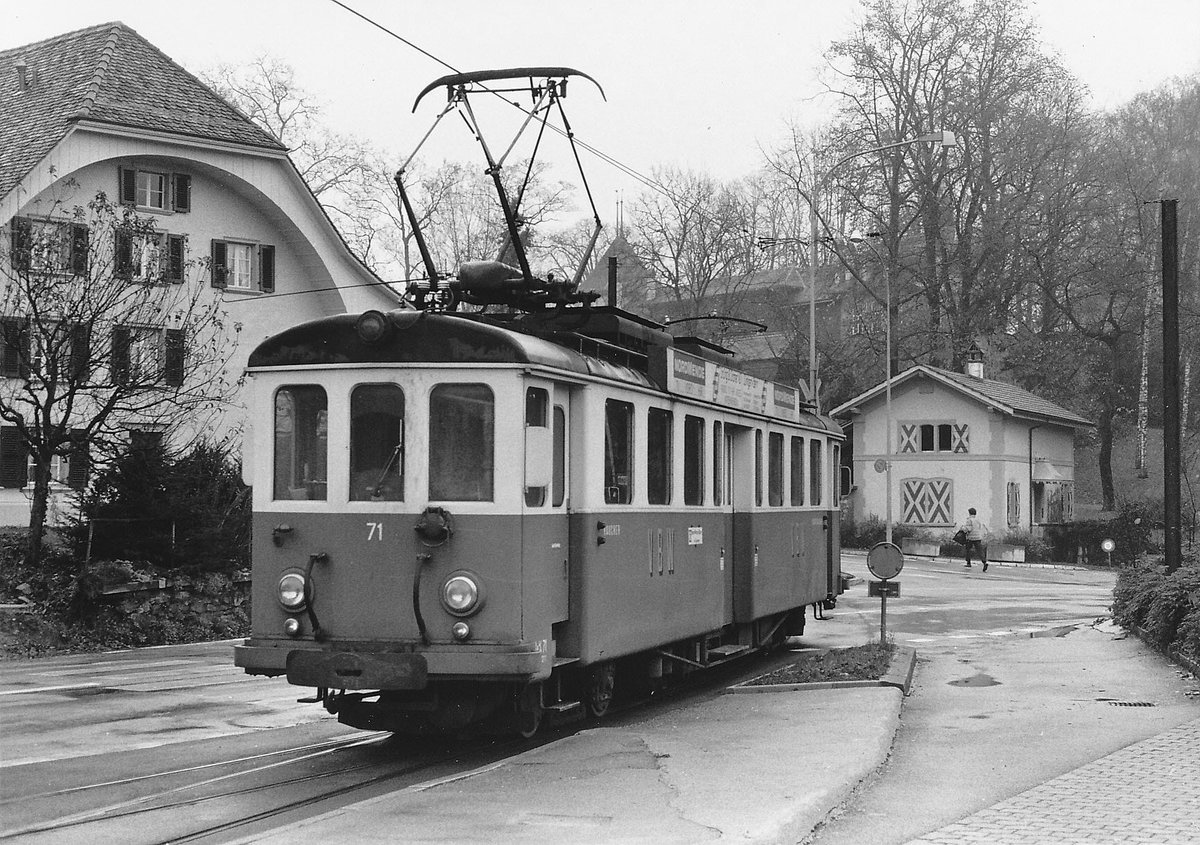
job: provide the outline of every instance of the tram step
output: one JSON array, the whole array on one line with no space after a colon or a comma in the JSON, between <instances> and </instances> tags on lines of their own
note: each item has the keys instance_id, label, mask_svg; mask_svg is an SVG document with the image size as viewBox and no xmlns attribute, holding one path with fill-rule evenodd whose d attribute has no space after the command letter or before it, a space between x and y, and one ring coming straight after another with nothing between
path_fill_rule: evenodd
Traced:
<instances>
[{"instance_id":1,"label":"tram step","mask_svg":"<svg viewBox=\"0 0 1200 845\"><path fill-rule=\"evenodd\" d=\"M584 709L581 701L563 701L546 705L543 709L545 716L552 725L562 725L581 720L584 716Z\"/></svg>"},{"instance_id":2,"label":"tram step","mask_svg":"<svg viewBox=\"0 0 1200 845\"><path fill-rule=\"evenodd\" d=\"M747 645L733 644L728 644L709 649L708 652L710 656L716 659L727 659L740 654L750 651L751 647Z\"/></svg>"}]
</instances>

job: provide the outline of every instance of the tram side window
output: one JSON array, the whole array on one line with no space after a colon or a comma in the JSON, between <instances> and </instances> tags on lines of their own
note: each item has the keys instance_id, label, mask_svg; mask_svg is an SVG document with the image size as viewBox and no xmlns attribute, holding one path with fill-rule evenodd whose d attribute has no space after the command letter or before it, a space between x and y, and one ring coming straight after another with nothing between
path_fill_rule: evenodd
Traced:
<instances>
[{"instance_id":1,"label":"tram side window","mask_svg":"<svg viewBox=\"0 0 1200 845\"><path fill-rule=\"evenodd\" d=\"M763 502L763 439L761 430L755 430L754 473L754 483L755 505L762 506Z\"/></svg>"},{"instance_id":2,"label":"tram side window","mask_svg":"<svg viewBox=\"0 0 1200 845\"><path fill-rule=\"evenodd\" d=\"M783 493L784 483L784 455L783 451L784 437L782 433L771 432L768 436L768 505L773 506L782 506L784 499Z\"/></svg>"},{"instance_id":3,"label":"tram side window","mask_svg":"<svg viewBox=\"0 0 1200 845\"><path fill-rule=\"evenodd\" d=\"M430 394L429 419L429 494L431 499L449 501L491 501L493 497L494 475L494 398L491 388L481 384L443 384L435 387Z\"/></svg>"},{"instance_id":4,"label":"tram side window","mask_svg":"<svg viewBox=\"0 0 1200 845\"><path fill-rule=\"evenodd\" d=\"M823 473L822 460L823 442L815 438L809 441L810 451L810 504L816 506L822 505L822 479Z\"/></svg>"},{"instance_id":5,"label":"tram side window","mask_svg":"<svg viewBox=\"0 0 1200 845\"><path fill-rule=\"evenodd\" d=\"M606 401L605 412L604 496L606 504L629 504L632 498L633 417L633 406L629 403L611 399Z\"/></svg>"},{"instance_id":6,"label":"tram side window","mask_svg":"<svg viewBox=\"0 0 1200 845\"><path fill-rule=\"evenodd\" d=\"M804 446L804 438L793 436L790 440L791 463L790 480L790 505L795 506L803 506L805 501Z\"/></svg>"},{"instance_id":7,"label":"tram side window","mask_svg":"<svg viewBox=\"0 0 1200 845\"><path fill-rule=\"evenodd\" d=\"M649 408L647 420L647 496L649 504L669 504L671 500L672 485L673 447L673 414L669 411L656 408Z\"/></svg>"},{"instance_id":8,"label":"tram side window","mask_svg":"<svg viewBox=\"0 0 1200 845\"><path fill-rule=\"evenodd\" d=\"M704 445L705 423L703 419L692 416L685 416L684 425L684 466L683 471L684 501L685 505L704 505L705 488Z\"/></svg>"},{"instance_id":9,"label":"tram side window","mask_svg":"<svg viewBox=\"0 0 1200 845\"><path fill-rule=\"evenodd\" d=\"M350 501L403 501L404 465L404 393L398 386L387 384L360 385L352 391L350 407Z\"/></svg>"},{"instance_id":10,"label":"tram side window","mask_svg":"<svg viewBox=\"0 0 1200 845\"><path fill-rule=\"evenodd\" d=\"M530 427L546 428L548 424L549 394L544 388L527 388L526 395L525 426ZM525 504L529 507L539 507L545 504L547 495L547 486L526 486L525 491Z\"/></svg>"},{"instance_id":11,"label":"tram side window","mask_svg":"<svg viewBox=\"0 0 1200 845\"><path fill-rule=\"evenodd\" d=\"M831 464L833 488L833 495L832 504L836 504L840 502L842 494L841 476L842 474L840 447L835 444L832 449L832 457Z\"/></svg>"},{"instance_id":12,"label":"tram side window","mask_svg":"<svg viewBox=\"0 0 1200 845\"><path fill-rule=\"evenodd\" d=\"M553 411L553 432L552 499L552 507L559 507L564 503L566 486L566 417L564 407L556 405Z\"/></svg>"},{"instance_id":13,"label":"tram side window","mask_svg":"<svg viewBox=\"0 0 1200 845\"><path fill-rule=\"evenodd\" d=\"M721 506L724 502L724 458L723 451L724 445L723 426L722 422L713 422L713 431L712 449L713 459L713 491L714 505Z\"/></svg>"},{"instance_id":14,"label":"tram side window","mask_svg":"<svg viewBox=\"0 0 1200 845\"><path fill-rule=\"evenodd\" d=\"M273 497L277 500L325 500L327 496L328 408L325 390L317 385L283 387L275 395L274 456L274 474Z\"/></svg>"}]
</instances>

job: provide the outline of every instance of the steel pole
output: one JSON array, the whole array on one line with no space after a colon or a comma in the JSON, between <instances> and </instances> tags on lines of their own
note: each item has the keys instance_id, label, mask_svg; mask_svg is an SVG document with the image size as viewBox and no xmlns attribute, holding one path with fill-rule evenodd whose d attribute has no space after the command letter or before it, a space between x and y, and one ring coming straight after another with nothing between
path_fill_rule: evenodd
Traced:
<instances>
[{"instance_id":1,"label":"steel pole","mask_svg":"<svg viewBox=\"0 0 1200 845\"><path fill-rule=\"evenodd\" d=\"M1181 452L1179 362L1177 199L1168 199L1161 202L1163 302L1163 338L1162 343L1163 373L1164 483L1164 524L1165 564L1168 572L1174 572L1181 564L1180 456Z\"/></svg>"},{"instance_id":2,"label":"steel pole","mask_svg":"<svg viewBox=\"0 0 1200 845\"><path fill-rule=\"evenodd\" d=\"M816 308L817 248L818 228L817 209L818 193L822 179L814 183L809 204L809 266L808 270L809 296L809 385L816 413L820 413L820 407L817 383L818 375L816 333Z\"/></svg>"}]
</instances>

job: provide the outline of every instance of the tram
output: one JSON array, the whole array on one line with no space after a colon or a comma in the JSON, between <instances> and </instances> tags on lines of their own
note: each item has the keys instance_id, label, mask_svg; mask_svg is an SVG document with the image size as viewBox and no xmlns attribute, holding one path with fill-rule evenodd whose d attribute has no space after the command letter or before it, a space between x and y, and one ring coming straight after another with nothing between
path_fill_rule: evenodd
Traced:
<instances>
[{"instance_id":1,"label":"tram","mask_svg":"<svg viewBox=\"0 0 1200 845\"><path fill-rule=\"evenodd\" d=\"M813 411L799 388L766 381L737 370L729 350L697 338L673 337L665 327L612 306L600 306L572 280L539 279L529 272L515 224L509 242L521 260L471 262L446 279L428 262L428 279L410 292L408 307L324 318L287 329L261 343L249 359L247 472L254 499L251 635L235 649L235 663L254 675L282 675L349 726L417 733L479 726L532 735L544 721L604 716L618 687L646 687L774 645L804 630L807 606L835 601L841 589L838 540L840 427ZM453 93L479 81L480 73L443 79ZM518 69L521 75L555 77L569 68ZM490 81L518 71L486 72Z\"/></svg>"}]
</instances>

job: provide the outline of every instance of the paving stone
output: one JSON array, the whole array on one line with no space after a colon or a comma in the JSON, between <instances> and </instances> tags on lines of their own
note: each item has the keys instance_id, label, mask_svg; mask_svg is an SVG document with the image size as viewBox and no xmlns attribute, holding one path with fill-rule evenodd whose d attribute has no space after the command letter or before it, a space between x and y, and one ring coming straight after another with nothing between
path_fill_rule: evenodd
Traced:
<instances>
[{"instance_id":1,"label":"paving stone","mask_svg":"<svg viewBox=\"0 0 1200 845\"><path fill-rule=\"evenodd\" d=\"M1064 845L1137 845L1190 845L1200 840L1196 831L1200 821L1200 718L1108 755L910 842L937 845L983 841L1003 845L1055 842Z\"/></svg>"}]
</instances>

